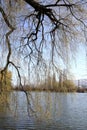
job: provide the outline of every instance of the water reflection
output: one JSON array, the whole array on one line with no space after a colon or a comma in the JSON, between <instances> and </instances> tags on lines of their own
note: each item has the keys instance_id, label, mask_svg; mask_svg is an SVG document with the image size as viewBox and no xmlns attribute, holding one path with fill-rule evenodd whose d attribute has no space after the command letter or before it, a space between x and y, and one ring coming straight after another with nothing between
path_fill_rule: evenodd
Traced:
<instances>
[{"instance_id":1,"label":"water reflection","mask_svg":"<svg viewBox=\"0 0 87 130\"><path fill-rule=\"evenodd\" d=\"M28 96L27 98L26 95L24 92L12 92L6 95L8 102L2 103L0 103L0 130L6 130L4 129L11 130L31 130L29 129L36 130L54 130L52 129L59 130L72 130L76 129L86 130L87 126L87 102L87 94L85 93L86 94L76 93L78 94L70 93L53 93L47 92L49 93L43 92L31 92L31 94L27 92Z\"/></svg>"}]
</instances>

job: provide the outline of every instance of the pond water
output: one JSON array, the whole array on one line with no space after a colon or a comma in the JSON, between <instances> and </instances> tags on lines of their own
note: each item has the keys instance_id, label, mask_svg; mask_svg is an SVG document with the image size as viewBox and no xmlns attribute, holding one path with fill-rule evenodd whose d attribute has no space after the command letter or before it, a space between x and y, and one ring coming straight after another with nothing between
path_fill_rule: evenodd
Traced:
<instances>
[{"instance_id":1,"label":"pond water","mask_svg":"<svg viewBox=\"0 0 87 130\"><path fill-rule=\"evenodd\" d=\"M0 106L0 130L87 130L87 93L60 93L42 92L28 92L27 95L23 92L12 92L8 94L7 95L8 102L6 103L1 103Z\"/></svg>"}]
</instances>

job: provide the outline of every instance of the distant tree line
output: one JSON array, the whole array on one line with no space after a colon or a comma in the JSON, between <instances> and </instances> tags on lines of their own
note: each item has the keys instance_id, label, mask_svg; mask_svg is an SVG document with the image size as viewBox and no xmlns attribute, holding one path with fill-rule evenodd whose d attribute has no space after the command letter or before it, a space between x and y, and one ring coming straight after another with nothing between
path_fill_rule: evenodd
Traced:
<instances>
[{"instance_id":1,"label":"distant tree line","mask_svg":"<svg viewBox=\"0 0 87 130\"><path fill-rule=\"evenodd\" d=\"M61 72L59 75L59 80L58 77L56 79L56 75L54 72L52 76L48 71L48 75L47 73L45 80L42 81L42 80L38 82L36 83L38 84L32 84L34 85L31 84L30 86L30 83L28 84L25 83L23 87L24 91L25 90L33 91L31 90L38 91L48 91L63 92L75 92L77 90L76 86L73 81L74 80L68 79L67 73L66 75L65 71ZM23 90L18 86L16 86L15 89L18 90Z\"/></svg>"}]
</instances>

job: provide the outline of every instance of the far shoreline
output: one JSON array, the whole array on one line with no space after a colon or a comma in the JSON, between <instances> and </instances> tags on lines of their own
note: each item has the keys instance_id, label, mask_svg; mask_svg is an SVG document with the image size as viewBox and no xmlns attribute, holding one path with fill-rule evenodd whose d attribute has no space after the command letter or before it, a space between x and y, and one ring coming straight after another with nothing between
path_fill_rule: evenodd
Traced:
<instances>
[{"instance_id":1,"label":"far shoreline","mask_svg":"<svg viewBox=\"0 0 87 130\"><path fill-rule=\"evenodd\" d=\"M87 88L85 88L77 87L77 89L69 90L65 91L67 90L62 89L58 90L60 89L50 89L42 88L44 89L40 88L27 88L21 87L23 88L18 87L17 88L13 88L13 90L18 91L22 91L27 92L25 91L34 92L50 92L63 93L87 93Z\"/></svg>"}]
</instances>

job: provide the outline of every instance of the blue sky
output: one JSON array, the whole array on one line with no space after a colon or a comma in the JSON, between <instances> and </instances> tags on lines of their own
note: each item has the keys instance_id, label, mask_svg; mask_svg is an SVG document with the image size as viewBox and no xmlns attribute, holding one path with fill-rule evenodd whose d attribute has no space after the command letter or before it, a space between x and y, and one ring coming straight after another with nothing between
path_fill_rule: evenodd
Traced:
<instances>
[{"instance_id":1,"label":"blue sky","mask_svg":"<svg viewBox=\"0 0 87 130\"><path fill-rule=\"evenodd\" d=\"M76 59L71 61L71 71L75 79L82 79L87 78L87 61L86 52L86 48L82 45L81 45L78 50L77 54L76 55Z\"/></svg>"},{"instance_id":2,"label":"blue sky","mask_svg":"<svg viewBox=\"0 0 87 130\"><path fill-rule=\"evenodd\" d=\"M74 80L77 79L75 80L82 79L87 79L87 62L86 51L86 47L85 49L84 45L80 44L80 48L79 46L78 50L76 54L76 58L74 60L72 57L71 62L71 66L70 71L72 75ZM14 86L16 84L18 79L17 78L17 74L15 70L14 73L14 79L13 77ZM29 76L27 75L27 71L23 71L25 73L21 74L25 77ZM24 68L23 66L22 70ZM26 69L27 70L27 66Z\"/></svg>"}]
</instances>

